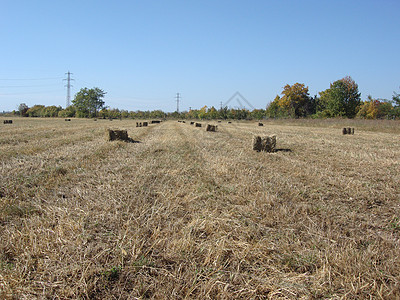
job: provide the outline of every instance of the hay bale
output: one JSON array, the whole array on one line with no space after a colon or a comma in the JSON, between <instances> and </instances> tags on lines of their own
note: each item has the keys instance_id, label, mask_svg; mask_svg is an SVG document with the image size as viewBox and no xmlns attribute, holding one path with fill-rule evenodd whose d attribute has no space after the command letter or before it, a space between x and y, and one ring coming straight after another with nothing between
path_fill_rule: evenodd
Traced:
<instances>
[{"instance_id":1,"label":"hay bale","mask_svg":"<svg viewBox=\"0 0 400 300\"><path fill-rule=\"evenodd\" d=\"M207 124L206 131L216 132L217 126L215 125Z\"/></svg>"},{"instance_id":2,"label":"hay bale","mask_svg":"<svg viewBox=\"0 0 400 300\"><path fill-rule=\"evenodd\" d=\"M261 137L259 136L253 136L253 150L260 152L262 150Z\"/></svg>"},{"instance_id":3,"label":"hay bale","mask_svg":"<svg viewBox=\"0 0 400 300\"><path fill-rule=\"evenodd\" d=\"M191 120L190 125L193 125L195 123L192 121Z\"/></svg>"},{"instance_id":4,"label":"hay bale","mask_svg":"<svg viewBox=\"0 0 400 300\"><path fill-rule=\"evenodd\" d=\"M228 124L231 124L233 122L229 121L228 120Z\"/></svg>"},{"instance_id":5,"label":"hay bale","mask_svg":"<svg viewBox=\"0 0 400 300\"><path fill-rule=\"evenodd\" d=\"M5 120L4 119L3 124L11 124L14 122L11 120Z\"/></svg>"},{"instance_id":6,"label":"hay bale","mask_svg":"<svg viewBox=\"0 0 400 300\"><path fill-rule=\"evenodd\" d=\"M342 131L343 135L350 134L352 134L353 136L354 132L354 128L343 128Z\"/></svg>"},{"instance_id":7,"label":"hay bale","mask_svg":"<svg viewBox=\"0 0 400 300\"><path fill-rule=\"evenodd\" d=\"M202 127L202 124L200 123L195 123L195 127Z\"/></svg>"},{"instance_id":8,"label":"hay bale","mask_svg":"<svg viewBox=\"0 0 400 300\"><path fill-rule=\"evenodd\" d=\"M143 127L147 127L148 126L148 122L143 122Z\"/></svg>"},{"instance_id":9,"label":"hay bale","mask_svg":"<svg viewBox=\"0 0 400 300\"><path fill-rule=\"evenodd\" d=\"M263 126L263 123L259 122L258 125L259 126Z\"/></svg>"},{"instance_id":10,"label":"hay bale","mask_svg":"<svg viewBox=\"0 0 400 300\"><path fill-rule=\"evenodd\" d=\"M71 121L71 119L65 119L65 121Z\"/></svg>"},{"instance_id":11,"label":"hay bale","mask_svg":"<svg viewBox=\"0 0 400 300\"><path fill-rule=\"evenodd\" d=\"M253 150L260 152L260 151L271 152L275 152L276 146L276 136L274 135L272 136L263 136L265 137L257 136L253 136Z\"/></svg>"},{"instance_id":12,"label":"hay bale","mask_svg":"<svg viewBox=\"0 0 400 300\"><path fill-rule=\"evenodd\" d=\"M119 140L124 141L129 141L129 139L128 135L127 130L115 130L107 129L106 132L106 139L109 141Z\"/></svg>"},{"instance_id":13,"label":"hay bale","mask_svg":"<svg viewBox=\"0 0 400 300\"><path fill-rule=\"evenodd\" d=\"M151 124L157 124L161 122L160 120L153 120L152 119Z\"/></svg>"}]
</instances>

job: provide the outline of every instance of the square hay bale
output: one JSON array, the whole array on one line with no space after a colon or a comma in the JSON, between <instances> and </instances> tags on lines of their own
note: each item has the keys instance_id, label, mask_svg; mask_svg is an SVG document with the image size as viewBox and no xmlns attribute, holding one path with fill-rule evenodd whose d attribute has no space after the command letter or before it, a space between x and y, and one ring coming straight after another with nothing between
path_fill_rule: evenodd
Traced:
<instances>
[{"instance_id":1,"label":"square hay bale","mask_svg":"<svg viewBox=\"0 0 400 300\"><path fill-rule=\"evenodd\" d=\"M148 122L143 122L143 127L147 127L148 126Z\"/></svg>"},{"instance_id":2,"label":"square hay bale","mask_svg":"<svg viewBox=\"0 0 400 300\"><path fill-rule=\"evenodd\" d=\"M119 140L124 141L129 141L129 139L128 135L127 130L115 130L107 129L106 132L106 139L109 141Z\"/></svg>"},{"instance_id":3,"label":"square hay bale","mask_svg":"<svg viewBox=\"0 0 400 300\"><path fill-rule=\"evenodd\" d=\"M276 148L276 136L274 135L272 136L263 136L265 137L257 136L253 136L253 150L260 152L260 151L271 152L275 152Z\"/></svg>"},{"instance_id":4,"label":"square hay bale","mask_svg":"<svg viewBox=\"0 0 400 300\"><path fill-rule=\"evenodd\" d=\"M217 126L215 125L207 124L206 131L216 132Z\"/></svg>"},{"instance_id":5,"label":"square hay bale","mask_svg":"<svg viewBox=\"0 0 400 300\"><path fill-rule=\"evenodd\" d=\"M195 127L202 127L202 124L200 123L195 123Z\"/></svg>"},{"instance_id":6,"label":"square hay bale","mask_svg":"<svg viewBox=\"0 0 400 300\"><path fill-rule=\"evenodd\" d=\"M5 120L4 119L3 124L11 124L14 122L11 120Z\"/></svg>"},{"instance_id":7,"label":"square hay bale","mask_svg":"<svg viewBox=\"0 0 400 300\"><path fill-rule=\"evenodd\" d=\"M193 125L195 123L192 121L191 120L190 125Z\"/></svg>"},{"instance_id":8,"label":"square hay bale","mask_svg":"<svg viewBox=\"0 0 400 300\"><path fill-rule=\"evenodd\" d=\"M259 126L263 126L263 123L259 122L258 125Z\"/></svg>"},{"instance_id":9,"label":"square hay bale","mask_svg":"<svg viewBox=\"0 0 400 300\"><path fill-rule=\"evenodd\" d=\"M342 131L343 135L350 134L352 134L353 136L354 132L354 128L343 128Z\"/></svg>"}]
</instances>

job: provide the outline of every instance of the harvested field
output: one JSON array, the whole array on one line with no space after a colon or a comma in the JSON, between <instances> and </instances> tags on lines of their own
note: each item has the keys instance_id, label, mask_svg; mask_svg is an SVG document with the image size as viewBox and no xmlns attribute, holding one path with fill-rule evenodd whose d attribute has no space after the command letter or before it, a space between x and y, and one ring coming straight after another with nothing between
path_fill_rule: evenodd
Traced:
<instances>
[{"instance_id":1,"label":"harvested field","mask_svg":"<svg viewBox=\"0 0 400 300\"><path fill-rule=\"evenodd\" d=\"M106 142L104 133L109 124L108 120L90 120L38 119L20 118L11 126L3 126L0 135L0 299L7 299L167 299L327 299L400 298L400 124L374 121L357 125L344 120L310 123L264 121L261 128L249 122L218 125L218 135L170 121L137 129L135 120L123 120L117 125L127 129L131 138L142 143ZM276 153L255 152L250 147L252 136L277 134ZM356 127L356 134L350 138L341 134L341 128Z\"/></svg>"}]
</instances>

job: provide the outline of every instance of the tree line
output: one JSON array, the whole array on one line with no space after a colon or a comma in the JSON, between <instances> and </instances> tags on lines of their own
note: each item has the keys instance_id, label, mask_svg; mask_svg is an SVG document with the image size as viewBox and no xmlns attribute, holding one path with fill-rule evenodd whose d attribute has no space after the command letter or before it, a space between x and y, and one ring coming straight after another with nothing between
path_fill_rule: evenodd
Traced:
<instances>
[{"instance_id":1,"label":"tree line","mask_svg":"<svg viewBox=\"0 0 400 300\"><path fill-rule=\"evenodd\" d=\"M321 118L342 117L352 118L356 117L368 119L387 118L391 119L396 118L400 118L400 94L394 93L391 100L383 99L375 99L368 95L366 102L361 100L361 95L358 90L358 86L352 78L347 76L330 84L329 88L312 97L309 94L309 90L304 84L296 83L292 85L286 85L283 89L281 96L277 95L275 99L269 105L266 110L266 117L290 117L294 118L305 117Z\"/></svg>"},{"instance_id":2,"label":"tree line","mask_svg":"<svg viewBox=\"0 0 400 300\"><path fill-rule=\"evenodd\" d=\"M255 109L251 111L244 109L236 109L225 107L217 109L213 106L181 112L172 112L166 113L160 110L148 111L129 111L106 107L103 99L107 93L99 88L82 88L75 96L70 106L64 109L60 106L53 106L35 105L29 108L25 103L20 104L17 111L13 111L13 114L25 117L57 117L68 118L72 117L85 118L97 118L112 119L123 118L142 119L159 118L163 119L170 118L195 119L238 119L236 120L275 118L302 118L306 117L317 118L327 118L338 117L374 119L385 118L391 119L400 118L400 94L394 92L391 100L383 99L376 99L369 95L366 101L362 101L357 84L351 77L347 76L330 84L329 88L314 96L310 96L308 87L304 83L287 84L283 89L281 95L277 95L273 101L264 109Z\"/></svg>"}]
</instances>

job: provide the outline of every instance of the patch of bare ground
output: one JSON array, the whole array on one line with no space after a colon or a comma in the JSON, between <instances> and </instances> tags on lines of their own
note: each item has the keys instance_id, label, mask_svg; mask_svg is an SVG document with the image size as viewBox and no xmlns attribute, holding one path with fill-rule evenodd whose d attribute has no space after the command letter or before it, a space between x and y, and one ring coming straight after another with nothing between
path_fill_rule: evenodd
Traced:
<instances>
[{"instance_id":1,"label":"patch of bare ground","mask_svg":"<svg viewBox=\"0 0 400 300\"><path fill-rule=\"evenodd\" d=\"M218 124L218 132L208 132L204 129L171 121L136 129L134 121L73 120L66 125L59 120L31 120L14 128L6 127L0 134L0 297L6 298L121 299L163 298L176 299L275 299L400 298L400 244L400 187L400 141L398 133L375 130L358 130L354 136L342 136L339 124L321 127L267 122L262 128L253 123ZM251 149L252 134L263 135L276 134L278 152L274 153L258 153ZM128 130L129 136L141 143L106 142L103 131L109 126Z\"/></svg>"}]
</instances>

